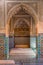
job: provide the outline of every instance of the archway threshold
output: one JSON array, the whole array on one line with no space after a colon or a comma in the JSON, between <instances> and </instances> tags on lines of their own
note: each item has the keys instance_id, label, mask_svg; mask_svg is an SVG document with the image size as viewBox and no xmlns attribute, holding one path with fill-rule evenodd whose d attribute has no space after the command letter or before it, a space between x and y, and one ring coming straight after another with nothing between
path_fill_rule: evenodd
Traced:
<instances>
[{"instance_id":1,"label":"archway threshold","mask_svg":"<svg viewBox=\"0 0 43 65\"><path fill-rule=\"evenodd\" d=\"M21 60L29 59L36 58L36 53L30 48L14 48L10 50L10 59Z\"/></svg>"}]
</instances>

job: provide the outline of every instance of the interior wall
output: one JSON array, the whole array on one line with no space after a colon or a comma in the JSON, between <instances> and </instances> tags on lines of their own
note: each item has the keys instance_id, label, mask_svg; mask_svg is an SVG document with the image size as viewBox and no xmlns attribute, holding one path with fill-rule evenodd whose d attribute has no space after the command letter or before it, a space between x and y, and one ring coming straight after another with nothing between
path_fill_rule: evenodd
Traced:
<instances>
[{"instance_id":1,"label":"interior wall","mask_svg":"<svg viewBox=\"0 0 43 65\"><path fill-rule=\"evenodd\" d=\"M42 0L39 2L38 12L39 10L39 28L38 26L39 32L37 33L43 33L43 4Z\"/></svg>"},{"instance_id":2,"label":"interior wall","mask_svg":"<svg viewBox=\"0 0 43 65\"><path fill-rule=\"evenodd\" d=\"M0 34L1 35L1 32L3 34L3 32L6 36L6 22L7 22L6 18L10 9L18 3L14 4L13 2L13 6L11 2L11 1L15 1L16 0L9 0L10 2L11 3L7 3L8 0L0 0ZM37 30L38 28L38 33L43 33L43 1L41 0L30 0L32 1L29 0L30 1L27 0L25 1L28 1L29 6L30 5L35 11L39 19L38 25ZM4 37L3 35L4 38L4 39L1 38L3 37L1 36L0 35L0 40L1 39L3 40L7 39L6 40L5 43L5 47L3 46L1 42L0 43L5 49L5 52L4 54L6 57L8 52L7 51L8 49L7 48L8 44L7 46L9 38L8 37ZM42 39L43 40L42 36L40 39L41 34L38 38L40 40ZM4 14L8 13L7 14L7 15ZM3 55L3 54L4 53L0 54ZM39 43L40 46L40 41ZM21 0L17 0L19 1ZM29 3L30 3L31 4L29 4ZM6 4L6 5L5 6L5 4ZM7 8L6 9L6 7L7 7ZM6 10L7 10L7 11L6 12ZM43 37L43 34L42 35ZM0 47L1 47L1 46L0 45ZM0 49L0 51L1 51L1 50ZM3 51L4 51L4 50L3 49ZM40 50L39 49L39 51L40 51ZM39 53L39 55L40 55L40 54ZM3 57L3 59L4 59L4 58Z\"/></svg>"},{"instance_id":3,"label":"interior wall","mask_svg":"<svg viewBox=\"0 0 43 65\"><path fill-rule=\"evenodd\" d=\"M36 1L38 5L37 6L37 10L36 8L38 15L39 19L38 28L38 33L43 33L43 28L42 30L43 24L42 26L43 22L43 4L42 0L37 0L39 1ZM0 31L1 33L5 33L5 22L4 9L5 6L4 5L4 0L0 0L0 23L1 21L0 26ZM31 6L33 7L34 10L35 5ZM33 1L34 3L34 0ZM31 2L32 2L32 1L31 0ZM9 7L10 9L10 6Z\"/></svg>"}]
</instances>

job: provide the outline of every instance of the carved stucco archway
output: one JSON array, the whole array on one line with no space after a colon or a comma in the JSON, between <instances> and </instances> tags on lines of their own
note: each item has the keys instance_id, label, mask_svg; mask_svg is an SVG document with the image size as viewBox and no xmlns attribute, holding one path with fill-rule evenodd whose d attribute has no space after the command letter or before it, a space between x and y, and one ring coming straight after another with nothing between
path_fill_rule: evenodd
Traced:
<instances>
[{"instance_id":1,"label":"carved stucco archway","mask_svg":"<svg viewBox=\"0 0 43 65\"><path fill-rule=\"evenodd\" d=\"M15 35L15 28L18 28L17 26L19 26L19 29L21 26L19 26L21 21L22 22L23 21L23 23L25 23L25 25L23 26L24 27L25 25L27 25L29 31L28 31L28 34L27 35L30 36L30 28L31 28L30 25L29 21L24 18L19 18L15 22L13 31L14 30L14 33L13 36L14 36L14 40L15 40L15 36L16 38L20 38L18 37L20 33L22 34L21 32L23 31L20 32L19 34L17 34L18 36ZM18 47L18 48L21 47L22 48L23 47L23 48L30 48L30 37L29 38L28 40L29 40L29 44L25 44L25 41L24 44L21 43L21 44L18 45L18 43L16 43L16 41L14 41L14 48ZM20 37L22 37L22 38L26 36L26 34L25 33L27 32L25 31L25 33L22 36L20 35ZM22 41L24 41L21 39ZM18 39L18 40L20 40ZM17 32L17 31L16 32ZM19 31L18 31L19 32ZM29 35L28 34L29 34ZM25 36L24 35L25 35ZM25 38L24 38L25 39Z\"/></svg>"},{"instance_id":2,"label":"carved stucco archway","mask_svg":"<svg viewBox=\"0 0 43 65\"><path fill-rule=\"evenodd\" d=\"M29 21L23 18L19 18L21 19L17 19L15 25L14 23L14 28L15 28L19 21L20 20L22 20L23 19L26 23L29 27L30 26L29 23Z\"/></svg>"},{"instance_id":3,"label":"carved stucco archway","mask_svg":"<svg viewBox=\"0 0 43 65\"><path fill-rule=\"evenodd\" d=\"M9 36L9 26L10 20L14 14L15 15L20 9L22 5L23 9L25 9L27 12L29 14L34 18L36 26L35 26L38 34L38 28L37 30L38 24L38 20L39 22L38 15L37 17L36 13L33 8L26 4L19 4L17 5L12 8L11 9L8 13L8 17L7 15L8 19L7 17L6 29L6 36Z\"/></svg>"},{"instance_id":4,"label":"carved stucco archway","mask_svg":"<svg viewBox=\"0 0 43 65\"><path fill-rule=\"evenodd\" d=\"M22 5L23 9L24 9L28 12L27 13L31 15L35 21L36 34L37 36L38 34L38 23L39 21L38 16L34 10L33 8L26 4L17 4L16 6L12 7L10 11L8 13L6 25L6 37L9 37L9 26L10 28L9 24L12 17L14 15L18 12L16 11L19 11ZM9 43L9 42L10 41L6 42ZM27 23L29 24L28 21ZM9 55L9 50L8 53ZM37 43L37 42L36 41L36 43ZM9 56L8 55L8 57L9 57Z\"/></svg>"}]
</instances>

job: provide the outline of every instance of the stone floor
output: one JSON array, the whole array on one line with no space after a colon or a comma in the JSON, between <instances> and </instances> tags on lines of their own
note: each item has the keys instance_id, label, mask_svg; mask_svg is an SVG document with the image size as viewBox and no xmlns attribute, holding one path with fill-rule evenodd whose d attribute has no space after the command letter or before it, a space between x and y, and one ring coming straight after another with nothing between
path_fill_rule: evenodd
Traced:
<instances>
[{"instance_id":1,"label":"stone floor","mask_svg":"<svg viewBox=\"0 0 43 65\"><path fill-rule=\"evenodd\" d=\"M12 60L12 58L15 62L15 65L43 65L43 58L38 58L40 59L36 58L36 57L35 53L31 50L33 49L21 49L17 48L19 49L11 49L10 54L10 58L8 58Z\"/></svg>"},{"instance_id":2,"label":"stone floor","mask_svg":"<svg viewBox=\"0 0 43 65\"><path fill-rule=\"evenodd\" d=\"M10 55L11 60L12 59L16 59L14 58L19 59L24 59L27 58L25 59L32 58L36 58L36 54L31 48L27 49L29 48L13 48L12 50L11 48Z\"/></svg>"}]
</instances>

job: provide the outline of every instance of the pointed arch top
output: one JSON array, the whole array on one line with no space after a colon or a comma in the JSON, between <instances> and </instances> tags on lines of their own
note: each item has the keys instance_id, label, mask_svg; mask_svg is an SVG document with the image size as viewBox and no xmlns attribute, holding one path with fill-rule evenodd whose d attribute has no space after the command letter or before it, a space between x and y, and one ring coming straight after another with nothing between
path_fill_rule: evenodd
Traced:
<instances>
[{"instance_id":1,"label":"pointed arch top","mask_svg":"<svg viewBox=\"0 0 43 65\"><path fill-rule=\"evenodd\" d=\"M14 15L21 9L21 5L24 10L25 8L25 11L33 17L35 24L36 22L35 28L36 26L36 30L38 25L37 22L38 24L39 20L38 16L33 8L27 4L21 3L23 4L18 4L11 8L11 9L8 13L8 15L6 25L6 36L10 35L9 34L9 23L13 15ZM37 31L38 31L39 30L37 30Z\"/></svg>"},{"instance_id":2,"label":"pointed arch top","mask_svg":"<svg viewBox=\"0 0 43 65\"><path fill-rule=\"evenodd\" d=\"M25 3L21 4L18 4L12 8L11 9L8 13L8 21L10 21L11 17L17 13L21 8L22 5L22 8L26 10L28 14L29 14L34 18L35 22L38 22L38 16L32 7L31 7L27 4L23 4Z\"/></svg>"}]
</instances>

